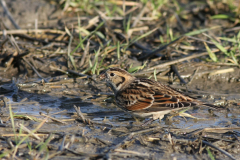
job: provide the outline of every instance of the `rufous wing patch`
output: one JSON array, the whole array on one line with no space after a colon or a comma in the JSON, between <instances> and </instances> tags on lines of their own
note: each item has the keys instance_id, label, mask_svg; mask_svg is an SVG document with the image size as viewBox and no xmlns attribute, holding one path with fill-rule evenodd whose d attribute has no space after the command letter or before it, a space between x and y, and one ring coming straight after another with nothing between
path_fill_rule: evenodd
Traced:
<instances>
[{"instance_id":1,"label":"rufous wing patch","mask_svg":"<svg viewBox=\"0 0 240 160\"><path fill-rule=\"evenodd\" d=\"M178 101L178 99L176 97L167 95L160 95L162 94L158 95L154 94L156 95L153 95L154 99L154 103L163 103L161 104L168 103L177 103Z\"/></svg>"},{"instance_id":2,"label":"rufous wing patch","mask_svg":"<svg viewBox=\"0 0 240 160\"><path fill-rule=\"evenodd\" d=\"M126 107L127 110L131 111L142 110L148 108L153 104L146 101L137 101L137 102L131 105Z\"/></svg>"}]
</instances>

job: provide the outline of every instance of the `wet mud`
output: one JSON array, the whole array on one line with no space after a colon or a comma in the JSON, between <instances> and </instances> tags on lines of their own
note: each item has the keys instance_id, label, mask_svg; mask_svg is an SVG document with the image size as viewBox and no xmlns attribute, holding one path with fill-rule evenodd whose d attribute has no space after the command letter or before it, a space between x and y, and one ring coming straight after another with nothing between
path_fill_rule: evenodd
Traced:
<instances>
[{"instance_id":1,"label":"wet mud","mask_svg":"<svg viewBox=\"0 0 240 160\"><path fill-rule=\"evenodd\" d=\"M37 34L33 32L15 33L7 35L1 34L0 101L0 156L4 159L96 159L211 159L211 155L216 159L238 159L240 152L240 145L239 141L240 133L240 70L238 64L221 63L209 62L208 54L198 53L204 56L181 61L181 58L187 57L200 52L185 54L189 50L181 50L184 54L174 53L172 59L164 57L165 51L147 57L147 61L142 60L139 50L145 51L145 57L155 45L154 36L145 39L141 44L147 46L143 49L129 46L129 50L122 51L119 58L115 47L113 50L102 37L92 37L83 43L85 50L77 48L71 56L68 49L73 50L78 46L78 41L70 40L79 38L76 33L71 36L63 28L63 22L67 26L76 24L77 18L70 14L65 14L61 18L62 11L54 0L50 2L42 1L27 1L26 6L31 6L30 10L24 12L22 7L17 8L17 3L22 4L17 0L12 2L6 2L15 19L21 28L33 28L35 19L38 19L39 28L46 27L48 31ZM135 77L156 79L161 82L200 100L212 104L224 106L226 110L218 111L210 110L203 106L191 108L186 111L186 116L176 113L167 114L161 121L157 120L147 125L141 125L150 119L142 119L135 117L117 108L114 101L114 95L104 82L99 80L98 73L108 67L119 67L127 69L140 66L145 66L134 73ZM109 33L107 26L103 26L98 30L108 38L115 34L119 41L123 41L118 33ZM227 26L232 22L220 21L208 22L208 25L223 24ZM8 30L13 27L5 16ZM165 64L177 59L182 62L172 64ZM93 31L97 27L93 25L85 30ZM186 84L182 83L176 73L179 73ZM58 32L53 32L52 27L59 28ZM211 34L217 34L222 31L216 30ZM203 47L195 41L194 46ZM178 69L172 72L171 65ZM97 61L98 67L93 68ZM232 32L227 36L237 34ZM40 3L40 7L36 9L36 7ZM83 26L87 20L83 20ZM7 29L1 26L1 30ZM145 43L151 43L151 47ZM167 44L171 47L171 43Z\"/></svg>"}]
</instances>

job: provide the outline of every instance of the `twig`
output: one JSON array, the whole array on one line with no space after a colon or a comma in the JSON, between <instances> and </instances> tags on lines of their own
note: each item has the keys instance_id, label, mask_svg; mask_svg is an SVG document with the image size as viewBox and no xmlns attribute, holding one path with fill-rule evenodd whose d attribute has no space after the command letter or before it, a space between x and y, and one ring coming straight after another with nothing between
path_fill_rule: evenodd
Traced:
<instances>
[{"instance_id":1,"label":"twig","mask_svg":"<svg viewBox=\"0 0 240 160\"><path fill-rule=\"evenodd\" d=\"M87 78L91 78L91 76L81 73L79 73L79 72L68 69L67 72L75 75Z\"/></svg>"},{"instance_id":2,"label":"twig","mask_svg":"<svg viewBox=\"0 0 240 160\"><path fill-rule=\"evenodd\" d=\"M84 123L86 122L86 120L81 111L80 112L80 107L78 107L75 105L74 104L74 108L77 113L77 115L81 118Z\"/></svg>"},{"instance_id":3,"label":"twig","mask_svg":"<svg viewBox=\"0 0 240 160\"><path fill-rule=\"evenodd\" d=\"M56 151L58 152L54 152L54 153L49 155L48 158L48 159L52 159L54 157L63 153L65 151Z\"/></svg>"},{"instance_id":4,"label":"twig","mask_svg":"<svg viewBox=\"0 0 240 160\"><path fill-rule=\"evenodd\" d=\"M8 62L7 63L6 67L5 72L8 70L12 63L15 57L19 55L17 54L21 52L20 51L19 47L16 42L12 35L10 36L12 37L7 36L7 38L15 48L16 50L12 55Z\"/></svg>"},{"instance_id":5,"label":"twig","mask_svg":"<svg viewBox=\"0 0 240 160\"><path fill-rule=\"evenodd\" d=\"M155 69L164 67L175 64L181 62L195 58L201 57L202 56L209 55L209 54L208 52L204 52L199 54L194 54L190 56L174 60L173 60L169 62L163 63L152 67L145 70L144 71L154 70ZM219 49L213 49L212 52L215 52L213 53L220 51ZM228 46L223 48L228 49L232 46Z\"/></svg>"},{"instance_id":6,"label":"twig","mask_svg":"<svg viewBox=\"0 0 240 160\"><path fill-rule=\"evenodd\" d=\"M148 54L152 52L151 50L145 47L137 42L134 42L130 45L134 45L137 49L138 48L142 50L141 52L142 54L147 53ZM114 32L114 33L119 40L122 41L130 41L128 42L133 41L129 38L128 40L122 33L116 32ZM127 49L131 51L133 49ZM141 51L136 51L139 52Z\"/></svg>"},{"instance_id":7,"label":"twig","mask_svg":"<svg viewBox=\"0 0 240 160\"><path fill-rule=\"evenodd\" d=\"M240 30L240 26L236 27L235 27L224 30L224 32L228 32Z\"/></svg>"},{"instance_id":8,"label":"twig","mask_svg":"<svg viewBox=\"0 0 240 160\"><path fill-rule=\"evenodd\" d=\"M51 115L55 115L63 112L67 112L67 110L64 110L50 114Z\"/></svg>"},{"instance_id":9,"label":"twig","mask_svg":"<svg viewBox=\"0 0 240 160\"><path fill-rule=\"evenodd\" d=\"M48 67L53 70L55 70L61 72L65 74L68 74L68 72L59 68L55 67L51 65Z\"/></svg>"},{"instance_id":10,"label":"twig","mask_svg":"<svg viewBox=\"0 0 240 160\"><path fill-rule=\"evenodd\" d=\"M64 144L66 139L66 135L65 134L62 140L61 144L58 151L63 151L65 148Z\"/></svg>"},{"instance_id":11,"label":"twig","mask_svg":"<svg viewBox=\"0 0 240 160\"><path fill-rule=\"evenodd\" d=\"M71 53L71 49L73 38L73 36L70 32L66 26L65 29L70 38L69 37L69 41L67 49L67 53L68 57L67 66L68 68L72 67L69 65L72 64L72 65L76 71L76 66L73 58ZM76 51L72 52L73 53Z\"/></svg>"},{"instance_id":12,"label":"twig","mask_svg":"<svg viewBox=\"0 0 240 160\"><path fill-rule=\"evenodd\" d=\"M100 158L105 156L105 154L97 154L91 153L81 152L77 152L71 149L67 148L64 149L74 154L82 156L87 156L92 158L96 158L99 157Z\"/></svg>"},{"instance_id":13,"label":"twig","mask_svg":"<svg viewBox=\"0 0 240 160\"><path fill-rule=\"evenodd\" d=\"M3 0L0 1L0 2L4 10L4 12L8 17L9 19L16 29L21 29L18 25L14 20L11 14L8 9L5 1Z\"/></svg>"},{"instance_id":14,"label":"twig","mask_svg":"<svg viewBox=\"0 0 240 160\"><path fill-rule=\"evenodd\" d=\"M146 7L148 5L145 4L142 8L140 12L137 16L132 25L132 28L136 27L136 26L138 23L141 17L143 17L144 13L145 13Z\"/></svg>"},{"instance_id":15,"label":"twig","mask_svg":"<svg viewBox=\"0 0 240 160\"><path fill-rule=\"evenodd\" d=\"M0 49L2 50L5 43L9 41L8 37L3 36L3 39L0 44Z\"/></svg>"},{"instance_id":16,"label":"twig","mask_svg":"<svg viewBox=\"0 0 240 160\"><path fill-rule=\"evenodd\" d=\"M208 64L219 66L235 66L240 67L240 65L238 64L228 63L224 63L218 62L220 63L215 62L214 63L210 63Z\"/></svg>"},{"instance_id":17,"label":"twig","mask_svg":"<svg viewBox=\"0 0 240 160\"><path fill-rule=\"evenodd\" d=\"M220 148L217 147L210 143L206 141L202 140L202 144L203 142L204 144L213 148L219 151L227 156L233 160L235 160L237 159L232 156L232 155L225 151Z\"/></svg>"},{"instance_id":18,"label":"twig","mask_svg":"<svg viewBox=\"0 0 240 160\"><path fill-rule=\"evenodd\" d=\"M42 140L41 139L38 135L35 134L30 130L22 124L19 124L19 125L24 131L29 132L27 133L31 135L38 140Z\"/></svg>"},{"instance_id":19,"label":"twig","mask_svg":"<svg viewBox=\"0 0 240 160\"><path fill-rule=\"evenodd\" d=\"M122 141L116 145L113 146L106 149L104 152L108 152L109 154L109 152L113 151L126 143L127 140L128 142L128 140L133 138L134 134L135 133L132 133L130 134Z\"/></svg>"},{"instance_id":20,"label":"twig","mask_svg":"<svg viewBox=\"0 0 240 160\"><path fill-rule=\"evenodd\" d=\"M85 61L86 57L87 53L88 55L90 42L88 41L83 54L80 62L79 66L82 67Z\"/></svg>"},{"instance_id":21,"label":"twig","mask_svg":"<svg viewBox=\"0 0 240 160\"><path fill-rule=\"evenodd\" d=\"M59 30L47 29L24 29L26 30L22 29L18 29L20 30L10 30L0 31L0 35L2 35L4 31L6 34L13 34L11 35L19 34L23 34L38 33L47 33L60 34L64 34L67 32Z\"/></svg>"},{"instance_id":22,"label":"twig","mask_svg":"<svg viewBox=\"0 0 240 160\"><path fill-rule=\"evenodd\" d=\"M133 132L129 133L135 135L137 134L140 134L152 131L157 130L162 128L164 127L158 126L157 127L146 129L138 131ZM128 133L124 134L120 135L120 136L124 136L130 134Z\"/></svg>"},{"instance_id":23,"label":"twig","mask_svg":"<svg viewBox=\"0 0 240 160\"><path fill-rule=\"evenodd\" d=\"M180 82L180 83L184 84L188 84L187 83L181 76L178 71L177 67L175 65L171 65L171 70L175 73L173 74L177 74L175 75L179 78Z\"/></svg>"},{"instance_id":24,"label":"twig","mask_svg":"<svg viewBox=\"0 0 240 160\"><path fill-rule=\"evenodd\" d=\"M197 74L197 72L198 72L200 67L198 67L194 72L192 75L192 76L188 83L187 82L188 85L191 84L191 83Z\"/></svg>"},{"instance_id":25,"label":"twig","mask_svg":"<svg viewBox=\"0 0 240 160\"><path fill-rule=\"evenodd\" d=\"M10 138L8 138L5 140L12 150L14 147L15 147ZM15 133L14 136L16 136Z\"/></svg>"},{"instance_id":26,"label":"twig","mask_svg":"<svg viewBox=\"0 0 240 160\"><path fill-rule=\"evenodd\" d=\"M42 79L46 82L48 82L48 80L47 80L41 76L37 70L36 70L34 66L30 64L31 63L24 58L26 57L22 57L22 58L34 71L38 76L38 77Z\"/></svg>"},{"instance_id":27,"label":"twig","mask_svg":"<svg viewBox=\"0 0 240 160\"><path fill-rule=\"evenodd\" d=\"M72 135L69 142L67 142L67 143L64 148L65 148L65 149L70 147L70 145L72 145L74 143L75 139L75 135Z\"/></svg>"},{"instance_id":28,"label":"twig","mask_svg":"<svg viewBox=\"0 0 240 160\"><path fill-rule=\"evenodd\" d=\"M54 121L59 122L64 124L68 124L67 123L52 117L44 114L45 113L40 112L39 114L42 116L46 117Z\"/></svg>"},{"instance_id":29,"label":"twig","mask_svg":"<svg viewBox=\"0 0 240 160\"><path fill-rule=\"evenodd\" d=\"M132 6L138 6L142 3L138 2L130 1L112 1L113 4L119 5L123 6L121 5Z\"/></svg>"},{"instance_id":30,"label":"twig","mask_svg":"<svg viewBox=\"0 0 240 160\"><path fill-rule=\"evenodd\" d=\"M8 106L9 99L8 98L4 96L3 98L4 106L6 109Z\"/></svg>"},{"instance_id":31,"label":"twig","mask_svg":"<svg viewBox=\"0 0 240 160\"><path fill-rule=\"evenodd\" d=\"M225 73L234 72L234 68L229 68L225 69L216 70L213 72L209 73L209 76L212 76L217 74L221 74Z\"/></svg>"},{"instance_id":32,"label":"twig","mask_svg":"<svg viewBox=\"0 0 240 160\"><path fill-rule=\"evenodd\" d=\"M198 41L205 42L209 44L215 44L213 42L205 40L198 38L190 36L187 36L185 37L190 38Z\"/></svg>"},{"instance_id":33,"label":"twig","mask_svg":"<svg viewBox=\"0 0 240 160\"><path fill-rule=\"evenodd\" d=\"M1 137L13 137L16 135L14 134L1 134ZM42 136L46 136L49 134L35 134L34 132L34 135L39 136L37 137ZM25 136L29 136L29 134L18 134L18 136L25 137Z\"/></svg>"},{"instance_id":34,"label":"twig","mask_svg":"<svg viewBox=\"0 0 240 160\"><path fill-rule=\"evenodd\" d=\"M181 76L178 71L177 67L173 64L172 66L171 64L171 68L170 73L172 72L179 78L180 82L180 83L187 84L183 78ZM167 49L167 56L169 60L172 60L172 55L171 55L169 47L165 48ZM179 40L178 42L180 42Z\"/></svg>"},{"instance_id":35,"label":"twig","mask_svg":"<svg viewBox=\"0 0 240 160\"><path fill-rule=\"evenodd\" d=\"M221 133L225 133L229 131L230 130L236 129L240 129L240 127L235 127L231 128L207 128L201 129L203 130L198 132L210 132ZM196 134L198 133L193 133Z\"/></svg>"},{"instance_id":36,"label":"twig","mask_svg":"<svg viewBox=\"0 0 240 160\"><path fill-rule=\"evenodd\" d=\"M174 14L179 25L183 32L184 33L186 33L187 32L185 27L183 25L178 15L179 14L174 13Z\"/></svg>"},{"instance_id":37,"label":"twig","mask_svg":"<svg viewBox=\"0 0 240 160\"><path fill-rule=\"evenodd\" d=\"M186 37L184 36L182 36L177 39L173 41L172 41L169 43L157 49L146 55L144 55L138 58L140 60L148 59L149 58L153 56L159 52L164 50L171 46L177 42L182 40Z\"/></svg>"},{"instance_id":38,"label":"twig","mask_svg":"<svg viewBox=\"0 0 240 160\"><path fill-rule=\"evenodd\" d=\"M120 149L116 149L113 151L126 153L139 156L144 157L149 157L149 154L146 154L134 151L126 150Z\"/></svg>"},{"instance_id":39,"label":"twig","mask_svg":"<svg viewBox=\"0 0 240 160\"><path fill-rule=\"evenodd\" d=\"M232 72L234 72L235 69L233 68L226 68L228 69L225 68L223 69L217 69L204 71L196 73L195 74L199 76L205 75L208 74L209 76L217 74L222 74ZM192 74L185 74L187 75L182 75L182 77L186 77L184 78L192 76Z\"/></svg>"}]
</instances>

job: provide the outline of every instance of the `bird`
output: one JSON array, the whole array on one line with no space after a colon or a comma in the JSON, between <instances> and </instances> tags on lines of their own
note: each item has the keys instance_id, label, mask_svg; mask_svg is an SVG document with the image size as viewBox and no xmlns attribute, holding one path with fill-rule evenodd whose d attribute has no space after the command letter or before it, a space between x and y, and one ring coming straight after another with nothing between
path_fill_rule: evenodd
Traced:
<instances>
[{"instance_id":1,"label":"bird","mask_svg":"<svg viewBox=\"0 0 240 160\"><path fill-rule=\"evenodd\" d=\"M101 73L99 76L101 80L105 80L107 84L111 89L114 93L117 106L123 110L128 112L137 117L145 118L150 117L154 120L163 118L165 114L185 108L201 105L216 109L222 109L222 106L217 106L210 104L204 103L181 92L169 86L165 85L160 82L149 79L140 79L135 77L129 73L125 70L120 68L109 68Z\"/></svg>"}]
</instances>

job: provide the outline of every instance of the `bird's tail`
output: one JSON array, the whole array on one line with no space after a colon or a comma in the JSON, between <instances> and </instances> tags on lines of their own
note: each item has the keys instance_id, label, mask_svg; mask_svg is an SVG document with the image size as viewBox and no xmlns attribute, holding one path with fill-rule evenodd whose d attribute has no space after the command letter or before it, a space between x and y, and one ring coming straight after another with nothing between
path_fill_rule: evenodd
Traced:
<instances>
[{"instance_id":1,"label":"bird's tail","mask_svg":"<svg viewBox=\"0 0 240 160\"><path fill-rule=\"evenodd\" d=\"M218 106L211 104L204 103L203 105L213 109L216 110L222 110L226 109L226 108L222 106Z\"/></svg>"}]
</instances>

